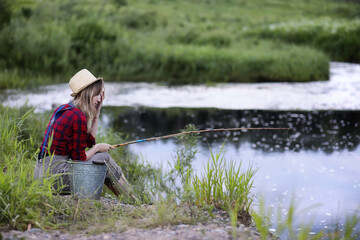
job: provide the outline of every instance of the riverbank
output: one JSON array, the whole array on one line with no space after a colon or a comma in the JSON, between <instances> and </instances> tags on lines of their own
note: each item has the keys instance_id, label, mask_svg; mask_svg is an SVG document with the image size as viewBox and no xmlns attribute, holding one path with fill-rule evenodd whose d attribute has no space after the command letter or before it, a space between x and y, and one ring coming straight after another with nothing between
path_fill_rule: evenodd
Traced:
<instances>
[{"instance_id":1,"label":"riverbank","mask_svg":"<svg viewBox=\"0 0 360 240\"><path fill-rule=\"evenodd\" d=\"M174 224L170 222L164 222L159 226L145 227L148 224L156 224L154 220L152 223L150 219L145 218L136 220L132 222L125 218L121 218L105 229L103 225L92 226L79 230L74 231L64 230L42 230L38 228L30 228L26 231L10 231L2 232L2 239L5 240L29 239L70 240L74 239L85 240L122 239L127 240L144 239L155 240L159 239L163 240L176 239L192 240L243 239L251 239L258 240L262 239L259 232L253 227L247 227L242 224L233 227L226 211L213 211L211 218L209 214L204 212L204 219L198 222L190 223L182 223ZM156 209L155 205L141 206L134 206L120 203L116 201L105 198L101 198L98 204L107 205L107 210L126 212L136 214L136 211L141 212L145 209L149 213L156 215ZM269 235L269 239L278 239L274 236ZM143 227L139 227L141 224Z\"/></svg>"},{"instance_id":2,"label":"riverbank","mask_svg":"<svg viewBox=\"0 0 360 240\"><path fill-rule=\"evenodd\" d=\"M186 225L182 224L175 226L161 227L147 230L141 229L130 229L120 233L116 232L103 233L89 236L88 234L76 234L62 233L58 231L50 232L43 232L37 229L24 232L14 231L3 233L3 240L9 240L28 239L41 240L45 239L52 240L70 240L74 239L83 240L99 240L110 239L133 240L141 240L145 239L152 240L170 240L174 239L183 240L201 240L236 239L243 240L247 239L258 240L262 239L257 232L254 231L249 228L239 227L236 231L236 237L233 237L233 229L231 226L225 227L220 225L212 224L205 225L201 224L195 225Z\"/></svg>"},{"instance_id":3,"label":"riverbank","mask_svg":"<svg viewBox=\"0 0 360 240\"><path fill-rule=\"evenodd\" d=\"M51 2L45 1L29 1L25 6L19 1L6 1L10 8L0 8L7 18L0 21L0 89L17 88L30 88L42 84L67 82L72 75L81 68L89 68L94 74L103 76L107 81L126 82L154 82L171 85L186 84L208 84L230 82L303 82L328 79L329 74L329 60L359 62L359 20L360 4L348 1L344 2L324 0L307 2L293 0L221 1L166 1L162 0L142 1L125 0L119 1L100 1L90 0L83 3L68 0ZM94 13L100 13L96 18Z\"/></svg>"},{"instance_id":4,"label":"riverbank","mask_svg":"<svg viewBox=\"0 0 360 240\"><path fill-rule=\"evenodd\" d=\"M0 217L0 225L2 230L35 228L35 234L49 234L45 231L52 229L54 237L63 232L65 236L75 233L91 234L102 237L109 232L117 234L126 230L122 226L136 226L140 229L156 229L154 230L133 230L137 234L153 234L158 231L182 233L176 226L188 225L185 229L192 228L188 231L195 234L214 227L222 234L229 229L236 229L241 223L251 226L255 224L261 236L268 236L270 227L275 233L280 235L287 231L293 239L302 236L312 235L311 224L300 227L299 233L295 228L295 214L287 214L282 222L277 222L277 228L271 228L270 218L267 210L262 210L260 205L259 213L252 208L256 197L253 193L253 179L258 167L246 166L245 171L233 161L226 162L222 151L211 155L203 175L190 171L197 148L193 136L188 135L189 139L178 139L175 157L174 167L167 171L156 169L140 161L126 148L121 148L111 152L114 159L118 160L127 178L132 185L137 196L141 201L141 205L125 207L117 202L109 207L105 204L96 202L92 204L86 201L74 201L70 198L64 198L56 195L52 188L55 177L46 177L43 183L32 179L32 173L36 159L37 152L50 112L43 114L34 114L32 109L25 107L12 109L0 106L0 147L3 157L0 162L0 191L1 195L0 208L3 213ZM347 217L345 223L337 224L335 229L331 229L327 232L322 231L316 232L316 236L359 236L357 229L360 219L355 211L353 216ZM109 129L111 131L100 131L97 140L101 142L117 143L127 141L117 133ZM216 221L224 218L224 211L226 225L212 225L212 220ZM293 202L285 212L297 212ZM196 228L197 224L206 222L205 227ZM167 229L157 227L170 225L175 226ZM108 196L109 192L105 189L104 196ZM127 201L119 197L119 202ZM30 231L23 234L34 234ZM37 229L44 229L43 233ZM216 215L220 213L221 218Z\"/></svg>"}]
</instances>

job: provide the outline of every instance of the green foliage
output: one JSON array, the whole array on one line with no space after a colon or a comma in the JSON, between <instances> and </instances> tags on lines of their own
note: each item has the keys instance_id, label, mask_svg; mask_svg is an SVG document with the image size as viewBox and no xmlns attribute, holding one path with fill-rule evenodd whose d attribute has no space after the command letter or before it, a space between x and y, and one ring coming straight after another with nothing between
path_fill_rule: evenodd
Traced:
<instances>
[{"instance_id":1,"label":"green foliage","mask_svg":"<svg viewBox=\"0 0 360 240\"><path fill-rule=\"evenodd\" d=\"M112 0L117 7L122 7L127 5L127 3L128 5L127 0Z\"/></svg>"},{"instance_id":2,"label":"green foliage","mask_svg":"<svg viewBox=\"0 0 360 240\"><path fill-rule=\"evenodd\" d=\"M134 8L122 8L119 13L120 15L119 19L120 23L127 27L131 29L152 29L156 28L157 24L157 15L155 11L141 10Z\"/></svg>"},{"instance_id":3,"label":"green foliage","mask_svg":"<svg viewBox=\"0 0 360 240\"><path fill-rule=\"evenodd\" d=\"M171 44L190 44L202 46L207 45L217 47L219 48L224 47L228 47L231 45L232 39L230 35L226 32L222 31L217 31L205 32L193 28L187 30L181 29L175 30L177 31L170 32L167 38L167 42Z\"/></svg>"},{"instance_id":4,"label":"green foliage","mask_svg":"<svg viewBox=\"0 0 360 240\"><path fill-rule=\"evenodd\" d=\"M226 210L232 215L236 214L240 222L246 225L250 224L249 220L251 220L247 215L249 212L253 201L253 197L251 191L253 184L253 178L257 171L250 166L246 172L241 173L241 162L237 166L234 161L227 164L223 155L223 151L222 150L215 155L211 152L211 160L207 164L204 175L200 178L195 176L193 180L193 185L195 193L195 203L199 206L203 206L210 205L216 208Z\"/></svg>"},{"instance_id":5,"label":"green foliage","mask_svg":"<svg viewBox=\"0 0 360 240\"><path fill-rule=\"evenodd\" d=\"M70 24L67 31L70 32L71 38L71 47L67 50L70 52L69 61L74 65L72 66L79 69L84 66L89 67L96 62L95 67L92 67L93 71L95 71L103 68L110 64L111 58L106 57L111 53L111 46L116 39L116 34L112 32L106 23L102 22L95 18L93 19L89 18L82 21L77 20Z\"/></svg>"},{"instance_id":6,"label":"green foliage","mask_svg":"<svg viewBox=\"0 0 360 240\"><path fill-rule=\"evenodd\" d=\"M125 0L99 1L92 0L81 2L69 0L59 1L1 0L2 7L0 16L4 18L0 24L0 88L28 88L40 84L53 83L54 78L65 82L70 74L84 67L102 76L108 81L143 81L162 82L170 84L187 84L229 82L298 81L327 80L329 73L328 60L359 62L359 32L358 21L360 5L348 2L338 2L323 0L309 2L292 0L286 1L259 0L251 1L136 1Z\"/></svg>"},{"instance_id":7,"label":"green foliage","mask_svg":"<svg viewBox=\"0 0 360 240\"><path fill-rule=\"evenodd\" d=\"M276 235L282 238L304 240L310 239L314 240L321 239L328 239L332 240L339 239L359 239L359 233L354 231L356 226L360 223L360 218L358 212L355 213L346 217L345 224L340 228L338 224L334 229L329 229L327 232L324 230L314 233L312 233L313 222L311 221L295 226L296 218L300 218L302 211L299 211L293 197L286 209L283 209L279 205L277 210L276 231ZM271 235L269 231L272 224L269 220L272 214L272 208L270 207L266 209L264 198L260 198L258 211L252 211L251 214L256 227L261 235L262 239L268 239ZM285 219L282 218L282 210L286 210L286 215ZM309 207L314 209L315 206Z\"/></svg>"},{"instance_id":8,"label":"green foliage","mask_svg":"<svg viewBox=\"0 0 360 240\"><path fill-rule=\"evenodd\" d=\"M269 218L271 215L271 211L270 207L266 212L265 205L265 203L264 198L260 198L259 201L259 208L258 212L254 211L251 212L251 215L255 224L256 227L260 234L262 239L265 240L268 238L269 234L269 230L271 226L271 223Z\"/></svg>"},{"instance_id":9,"label":"green foliage","mask_svg":"<svg viewBox=\"0 0 360 240\"><path fill-rule=\"evenodd\" d=\"M12 13L11 8L10 1L8 0L0 0L0 30L6 24L10 22Z\"/></svg>"},{"instance_id":10,"label":"green foliage","mask_svg":"<svg viewBox=\"0 0 360 240\"><path fill-rule=\"evenodd\" d=\"M64 71L68 66L68 57L67 55L70 44L70 40L63 27L59 27L56 23L52 23L39 25L35 23L22 21L14 21L3 29L0 33L0 65L4 68L9 68L30 69L35 72L39 72L51 74L55 74L59 71Z\"/></svg>"},{"instance_id":11,"label":"green foliage","mask_svg":"<svg viewBox=\"0 0 360 240\"><path fill-rule=\"evenodd\" d=\"M236 227L239 221L243 223L250 220L243 217L251 210L253 199L251 192L254 174L258 171L250 166L247 171L241 173L241 163L238 165L233 162L227 164L222 150L215 156L211 151L211 158L202 177L193 176L192 167L192 161L196 152L196 137L183 135L179 140L176 163L172 171L175 177L179 177L180 194L165 184L169 184L163 173L139 162L124 147L110 153L124 170L127 178L135 187L135 191L144 204L155 201L154 210L149 206L136 206L132 211L128 212L119 205L109 207L98 202L83 200L75 201L71 198L58 197L52 187L57 176L45 177L41 183L31 178L35 162L37 148L40 144L50 113L42 114L34 114L32 109L25 106L19 109L6 108L0 105L0 148L1 152L0 171L0 228L5 229L25 229L29 224L41 228L65 228L69 230L76 230L87 229L91 232L98 233L102 231L124 231L124 221L131 226L153 227L171 224L186 223L191 224L205 219L203 209L207 209L211 212L215 208L225 209L229 213L233 227L233 236L236 237ZM331 239L358 239L359 235L353 228L359 224L360 220L357 212L346 218L345 227L339 226L334 230L322 231L314 235L310 234L312 223L303 226L299 229L295 229L294 222L299 213L293 200L288 207L288 213L285 219L281 219L281 209L278 210L277 235L285 233L292 239L320 239L324 237ZM260 212L252 212L252 217L263 239L270 237L268 230L270 225L269 218L271 211L265 211L265 204L260 199ZM98 140L111 143L125 142L125 137L110 131L101 130ZM163 177L159 185L152 186L151 181L159 176ZM164 189L169 189L167 198L163 198ZM189 126L185 131L195 130L195 126ZM161 197L154 199L155 194ZM121 229L117 221L121 221ZM150 194L150 187L154 193Z\"/></svg>"},{"instance_id":12,"label":"green foliage","mask_svg":"<svg viewBox=\"0 0 360 240\"><path fill-rule=\"evenodd\" d=\"M126 178L133 188L136 196L142 203L151 203L153 199L152 199L148 189L148 181L158 175L159 170L155 169L148 163L141 162L135 155L128 151L127 147L120 147L110 153L112 157L120 167L121 167ZM110 129L105 130L100 130L97 137L97 142L106 142L110 144L115 144L119 143L126 142L126 138L124 135L117 133Z\"/></svg>"},{"instance_id":13,"label":"green foliage","mask_svg":"<svg viewBox=\"0 0 360 240\"><path fill-rule=\"evenodd\" d=\"M1 151L0 174L0 226L4 226L11 229L25 229L29 223L39 227L43 227L50 226L49 218L53 213L52 208L49 209L48 203L52 198L52 194L51 189L56 176L50 177L45 177L43 182L35 181L32 178L34 156L32 150L32 145L35 141L34 131L28 130L25 123L32 112L33 109L28 110L24 114L20 113L26 108L15 111L5 108L1 106L0 128L1 134L0 143Z\"/></svg>"},{"instance_id":14,"label":"green foliage","mask_svg":"<svg viewBox=\"0 0 360 240\"><path fill-rule=\"evenodd\" d=\"M360 40L358 36L360 35L360 23L359 19L351 20L336 20L329 18L322 18L324 19L294 21L283 23L267 25L260 29L250 31L250 35L259 36L263 38L280 40L288 43L305 44L322 50L326 53L333 59L337 61L356 62L360 62Z\"/></svg>"},{"instance_id":15,"label":"green foliage","mask_svg":"<svg viewBox=\"0 0 360 240\"><path fill-rule=\"evenodd\" d=\"M51 190L49 191L54 183L55 177L49 178L45 178L41 185L39 181L29 181L30 175L29 173L32 173L31 165L25 163L29 160L24 158L16 159L9 158L5 159L6 162L5 171L0 171L0 225L4 226L11 229L25 229L29 223L39 227L46 227L51 225L49 218L53 213L51 208L49 209L48 203L52 197ZM13 164L15 160L18 164Z\"/></svg>"},{"instance_id":16,"label":"green foliage","mask_svg":"<svg viewBox=\"0 0 360 240\"><path fill-rule=\"evenodd\" d=\"M155 43L134 52L135 57L133 67L130 72L123 73L122 78L138 81L161 81L167 78L167 83L172 84L206 83L209 82L252 82L275 81L309 81L314 80L327 79L329 66L327 57L321 53L309 48L286 45L277 45L266 42L261 42L256 45L251 45L245 50L218 49L210 46L203 46L199 47L191 45L183 45L159 46ZM267 52L261 50L269 46Z\"/></svg>"},{"instance_id":17,"label":"green foliage","mask_svg":"<svg viewBox=\"0 0 360 240\"><path fill-rule=\"evenodd\" d=\"M23 16L26 17L30 17L32 13L32 7L34 6L35 0L0 0L0 30L6 25L10 22L13 16L17 16L15 14L21 10Z\"/></svg>"},{"instance_id":18,"label":"green foliage","mask_svg":"<svg viewBox=\"0 0 360 240\"><path fill-rule=\"evenodd\" d=\"M167 194L171 197L176 197L179 201L187 202L192 201L192 191L191 180L193 176L192 162L195 158L197 151L197 143L198 137L194 134L184 134L177 137L177 145L176 156L174 160L172 168L165 178L167 183L168 188L173 191L167 191ZM197 131L196 127L192 124L189 124L181 131L184 132Z\"/></svg>"}]
</instances>

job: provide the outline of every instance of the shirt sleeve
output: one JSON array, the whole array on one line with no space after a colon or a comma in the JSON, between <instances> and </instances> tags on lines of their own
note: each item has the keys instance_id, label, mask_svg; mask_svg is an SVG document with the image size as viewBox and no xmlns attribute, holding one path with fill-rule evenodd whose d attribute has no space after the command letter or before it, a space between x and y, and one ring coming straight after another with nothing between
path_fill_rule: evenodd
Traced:
<instances>
[{"instance_id":1,"label":"shirt sleeve","mask_svg":"<svg viewBox=\"0 0 360 240\"><path fill-rule=\"evenodd\" d=\"M86 118L87 117L76 114L76 115L73 120L73 150L71 154L71 158L74 160L79 160L86 161L86 155L85 150L87 146L87 125Z\"/></svg>"},{"instance_id":2,"label":"shirt sleeve","mask_svg":"<svg viewBox=\"0 0 360 240\"><path fill-rule=\"evenodd\" d=\"M92 136L93 135L89 133L87 136L87 147L90 148L94 145L96 144L95 138Z\"/></svg>"}]
</instances>

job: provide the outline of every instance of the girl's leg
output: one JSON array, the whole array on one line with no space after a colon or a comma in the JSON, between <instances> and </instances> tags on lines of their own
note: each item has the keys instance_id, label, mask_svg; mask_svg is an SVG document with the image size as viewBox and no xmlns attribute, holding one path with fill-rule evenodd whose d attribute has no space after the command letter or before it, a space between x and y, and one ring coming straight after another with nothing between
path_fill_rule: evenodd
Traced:
<instances>
[{"instance_id":1,"label":"girl's leg","mask_svg":"<svg viewBox=\"0 0 360 240\"><path fill-rule=\"evenodd\" d=\"M61 189L61 194L69 194L70 192L69 166L68 162L67 162L69 158L66 156L55 155L53 156L48 156L41 160L38 160L35 167L34 172L34 179L40 179L44 177L44 175L53 174L59 174L59 178L56 181L53 187L57 190Z\"/></svg>"}]
</instances>

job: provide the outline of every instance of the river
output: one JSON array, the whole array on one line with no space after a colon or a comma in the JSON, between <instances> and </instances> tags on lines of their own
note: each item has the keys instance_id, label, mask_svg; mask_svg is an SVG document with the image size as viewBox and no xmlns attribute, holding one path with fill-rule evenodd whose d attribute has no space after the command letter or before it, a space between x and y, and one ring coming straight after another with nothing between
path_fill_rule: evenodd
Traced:
<instances>
[{"instance_id":1,"label":"river","mask_svg":"<svg viewBox=\"0 0 360 240\"><path fill-rule=\"evenodd\" d=\"M199 129L231 127L289 127L289 131L243 131L239 132L201 135L198 145L198 151L194 164L197 174L202 173L204 163L210 158L209 147L216 153L226 140L224 158L238 162L242 161L244 169L251 164L259 169L254 182L254 194L264 194L266 205L276 207L283 206L282 215L286 216L287 207L294 196L298 210L296 217L298 223L313 221L313 230L332 228L336 222L344 223L345 216L359 211L360 203L360 131L358 121L360 117L360 64L330 63L330 80L305 83L220 84L213 86L202 86L196 85L171 87L149 83L106 83L106 97L101 122L102 127L110 126L119 131L128 133L133 139L145 138L179 132L186 124L194 123ZM26 102L32 106L36 106L36 111L51 110L54 106L69 100L70 91L66 83L42 87L36 91L27 91L7 90L0 95L5 106L21 106ZM163 166L166 171L167 162L172 162L176 149L176 143L173 139L129 145L130 150L155 166ZM275 224L276 215L272 220Z\"/></svg>"}]
</instances>

